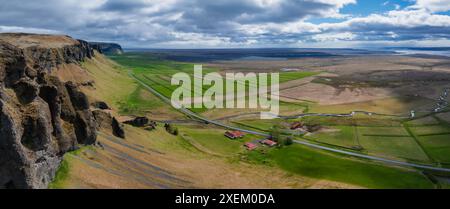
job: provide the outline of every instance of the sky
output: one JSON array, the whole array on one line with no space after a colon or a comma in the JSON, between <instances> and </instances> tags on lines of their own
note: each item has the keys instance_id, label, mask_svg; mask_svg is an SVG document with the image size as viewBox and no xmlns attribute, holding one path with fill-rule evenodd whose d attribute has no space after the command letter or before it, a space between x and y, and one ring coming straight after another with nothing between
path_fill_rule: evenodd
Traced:
<instances>
[{"instance_id":1,"label":"sky","mask_svg":"<svg viewBox=\"0 0 450 209\"><path fill-rule=\"evenodd\" d=\"M242 48L297 47L312 48L316 47L335 48L351 48L409 46L450 46L450 0L22 0L18 1L0 0L0 32L21 32L55 34L66 34L79 39L94 41L116 42L127 48Z\"/></svg>"}]
</instances>

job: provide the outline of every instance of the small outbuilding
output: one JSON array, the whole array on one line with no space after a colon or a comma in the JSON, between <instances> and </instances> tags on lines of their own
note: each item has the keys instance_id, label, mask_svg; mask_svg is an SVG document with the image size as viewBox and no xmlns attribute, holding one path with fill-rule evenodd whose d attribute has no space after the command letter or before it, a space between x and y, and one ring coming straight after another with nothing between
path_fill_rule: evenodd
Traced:
<instances>
[{"instance_id":1,"label":"small outbuilding","mask_svg":"<svg viewBox=\"0 0 450 209\"><path fill-rule=\"evenodd\" d=\"M257 147L257 145L253 143L249 142L245 143L244 145L247 149L248 150L250 151L256 149Z\"/></svg>"}]
</instances>

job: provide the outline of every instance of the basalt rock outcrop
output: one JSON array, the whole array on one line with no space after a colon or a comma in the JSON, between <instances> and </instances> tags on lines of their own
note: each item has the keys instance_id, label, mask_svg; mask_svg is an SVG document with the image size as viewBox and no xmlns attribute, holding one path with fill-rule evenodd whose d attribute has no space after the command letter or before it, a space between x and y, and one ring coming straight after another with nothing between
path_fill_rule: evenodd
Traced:
<instances>
[{"instance_id":1,"label":"basalt rock outcrop","mask_svg":"<svg viewBox=\"0 0 450 209\"><path fill-rule=\"evenodd\" d=\"M94 56L94 50L87 42L73 39L67 36L34 35L28 34L0 34L0 188L46 188L54 176L65 153L75 149L81 144L95 144L97 124L94 116L90 109L90 104L85 94L83 94L75 83L62 81L51 72L58 71L58 66L62 64L77 64Z\"/></svg>"},{"instance_id":2,"label":"basalt rock outcrop","mask_svg":"<svg viewBox=\"0 0 450 209\"><path fill-rule=\"evenodd\" d=\"M129 120L123 122L126 124L131 125L137 127L143 127L147 125L148 123L149 125L150 120L146 117L134 117L136 118Z\"/></svg>"},{"instance_id":3,"label":"basalt rock outcrop","mask_svg":"<svg viewBox=\"0 0 450 209\"><path fill-rule=\"evenodd\" d=\"M125 121L122 123L130 125L137 127L142 127L146 130L150 130L149 131L156 129L157 123L144 116L145 117L136 117L130 120Z\"/></svg>"}]
</instances>

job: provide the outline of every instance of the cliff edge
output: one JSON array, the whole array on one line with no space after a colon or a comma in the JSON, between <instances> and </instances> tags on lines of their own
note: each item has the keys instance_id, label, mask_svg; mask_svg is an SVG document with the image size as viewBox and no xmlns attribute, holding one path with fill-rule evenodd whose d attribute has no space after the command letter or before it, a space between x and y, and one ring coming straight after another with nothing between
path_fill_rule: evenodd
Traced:
<instances>
[{"instance_id":1,"label":"cliff edge","mask_svg":"<svg viewBox=\"0 0 450 209\"><path fill-rule=\"evenodd\" d=\"M96 142L96 122L89 106L89 102L85 94L81 92L78 86L79 82L61 79L57 76L60 66L71 65L79 66L81 62L94 56L94 49L87 42L73 39L67 36L20 34L0 34L0 188L46 188L53 178L59 166L64 153L76 149L81 144L92 144Z\"/></svg>"}]
</instances>

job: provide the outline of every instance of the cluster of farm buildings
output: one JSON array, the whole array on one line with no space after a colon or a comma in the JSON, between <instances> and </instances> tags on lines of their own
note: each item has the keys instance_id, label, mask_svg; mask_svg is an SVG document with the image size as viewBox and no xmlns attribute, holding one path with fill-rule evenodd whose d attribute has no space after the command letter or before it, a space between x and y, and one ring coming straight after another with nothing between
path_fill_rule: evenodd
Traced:
<instances>
[{"instance_id":1,"label":"cluster of farm buildings","mask_svg":"<svg viewBox=\"0 0 450 209\"><path fill-rule=\"evenodd\" d=\"M272 147L278 144L274 141L270 139L265 139L263 140L257 140L253 142L248 142L244 143L244 145L246 148L246 149L250 151L256 149L258 146L258 142L262 145ZM232 139L237 139L242 138L246 135L242 132L240 131L226 131L224 135L229 138Z\"/></svg>"},{"instance_id":2,"label":"cluster of farm buildings","mask_svg":"<svg viewBox=\"0 0 450 209\"><path fill-rule=\"evenodd\" d=\"M288 128L290 132L288 133L299 133L304 134L304 133L317 131L321 127L319 126L308 126L301 122L295 122L286 127ZM246 148L246 149L251 151L255 149L260 145L271 147L277 146L277 142L273 140L269 137L269 138L261 140L257 140L250 142L243 143ZM227 138L232 139L236 139L243 138L246 134L240 131L226 131L224 134Z\"/></svg>"}]
</instances>

